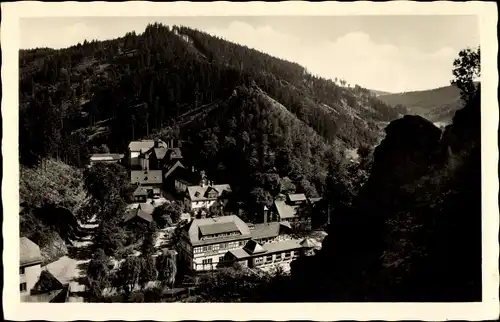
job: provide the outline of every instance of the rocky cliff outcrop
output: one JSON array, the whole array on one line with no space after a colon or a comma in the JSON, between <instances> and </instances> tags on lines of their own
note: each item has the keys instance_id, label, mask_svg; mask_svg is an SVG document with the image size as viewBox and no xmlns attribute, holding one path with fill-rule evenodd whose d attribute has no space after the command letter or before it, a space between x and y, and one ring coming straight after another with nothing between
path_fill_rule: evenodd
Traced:
<instances>
[{"instance_id":1,"label":"rocky cliff outcrop","mask_svg":"<svg viewBox=\"0 0 500 322\"><path fill-rule=\"evenodd\" d=\"M42 265L46 265L59 259L59 258L68 254L68 250L65 241L61 238L59 234L55 232L50 232L47 243L41 247Z\"/></svg>"},{"instance_id":2,"label":"rocky cliff outcrop","mask_svg":"<svg viewBox=\"0 0 500 322\"><path fill-rule=\"evenodd\" d=\"M386 129L386 136L375 151L372 172L368 181L363 187L351 207L336 210L328 236L323 243L323 249L318 255L295 262L292 267L292 283L299 301L465 301L481 300L481 194L480 149L480 93L476 98L456 113L453 122L443 133L431 123L418 116L406 116L389 124Z\"/></svg>"}]
</instances>

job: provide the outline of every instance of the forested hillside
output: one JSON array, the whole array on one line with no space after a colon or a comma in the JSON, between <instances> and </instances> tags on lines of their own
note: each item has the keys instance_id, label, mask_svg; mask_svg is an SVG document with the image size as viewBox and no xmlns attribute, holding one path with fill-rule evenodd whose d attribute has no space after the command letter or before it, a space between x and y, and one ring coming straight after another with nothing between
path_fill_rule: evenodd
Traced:
<instances>
[{"instance_id":1,"label":"forested hillside","mask_svg":"<svg viewBox=\"0 0 500 322\"><path fill-rule=\"evenodd\" d=\"M119 39L100 42L94 41L59 50L45 49L23 50L20 55L20 159L23 166L32 167L51 157L77 167L85 166L89 152L101 150L123 152L130 140L148 137L179 138L190 163L203 165L211 179L229 181L242 187L241 191L254 196L251 202L263 203L278 192L277 186L282 178L291 179L298 190L314 195L322 194L328 166L328 153L341 156L346 148L372 147L380 141L384 125L405 113L404 108L394 109L376 98L371 92L358 86L351 88L338 86L332 81L310 75L303 67L189 28L153 24L148 26L143 34L130 33Z\"/></svg>"},{"instance_id":2,"label":"forested hillside","mask_svg":"<svg viewBox=\"0 0 500 322\"><path fill-rule=\"evenodd\" d=\"M417 91L393 94L380 95L379 98L388 104L395 105L402 105L406 107L409 113L421 116L433 122L437 122L450 123L453 117L455 112L463 106L463 104L460 98L460 90L454 86L443 87L424 91Z\"/></svg>"}]
</instances>

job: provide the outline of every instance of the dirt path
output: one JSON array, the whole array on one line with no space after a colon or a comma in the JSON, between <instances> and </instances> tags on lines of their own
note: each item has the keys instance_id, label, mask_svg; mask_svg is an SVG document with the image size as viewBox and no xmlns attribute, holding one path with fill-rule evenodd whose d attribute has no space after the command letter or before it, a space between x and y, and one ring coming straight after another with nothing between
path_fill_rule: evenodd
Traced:
<instances>
[{"instance_id":1,"label":"dirt path","mask_svg":"<svg viewBox=\"0 0 500 322\"><path fill-rule=\"evenodd\" d=\"M92 244L92 232L98 225L93 217L92 221L84 224L80 223L80 229L87 231L87 235L76 240L72 240L73 245L68 247L68 255L62 257L56 261L49 264L42 268L47 270L64 284L69 284L70 288L69 290L70 294L69 302L83 302L81 295L86 289L85 285L86 269L92 254L91 248Z\"/></svg>"}]
</instances>

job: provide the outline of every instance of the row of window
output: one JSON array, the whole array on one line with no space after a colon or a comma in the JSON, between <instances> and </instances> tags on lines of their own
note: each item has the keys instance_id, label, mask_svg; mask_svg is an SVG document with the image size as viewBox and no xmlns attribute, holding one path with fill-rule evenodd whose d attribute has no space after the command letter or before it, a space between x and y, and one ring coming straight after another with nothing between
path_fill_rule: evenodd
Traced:
<instances>
[{"instance_id":1,"label":"row of window","mask_svg":"<svg viewBox=\"0 0 500 322\"><path fill-rule=\"evenodd\" d=\"M277 254L276 253L274 261L277 262L279 262L283 260L287 260L291 258L292 257L292 253L291 251L283 253ZM267 255L269 256L255 258L255 264L257 265L265 263L269 263L273 262L273 255Z\"/></svg>"},{"instance_id":2,"label":"row of window","mask_svg":"<svg viewBox=\"0 0 500 322\"><path fill-rule=\"evenodd\" d=\"M243 246L244 245L244 241L237 241L235 242L229 242L204 246L194 248L194 253L202 253L210 251L216 251L220 250L231 249Z\"/></svg>"},{"instance_id":3,"label":"row of window","mask_svg":"<svg viewBox=\"0 0 500 322\"><path fill-rule=\"evenodd\" d=\"M241 234L242 233L234 231L236 232L223 233L219 234L207 235L202 237L201 240L217 238L232 236L241 235Z\"/></svg>"},{"instance_id":4,"label":"row of window","mask_svg":"<svg viewBox=\"0 0 500 322\"><path fill-rule=\"evenodd\" d=\"M213 262L213 258L202 259L202 264L205 265L212 264ZM220 263L224 261L224 257L222 256L218 258L218 262Z\"/></svg>"}]
</instances>

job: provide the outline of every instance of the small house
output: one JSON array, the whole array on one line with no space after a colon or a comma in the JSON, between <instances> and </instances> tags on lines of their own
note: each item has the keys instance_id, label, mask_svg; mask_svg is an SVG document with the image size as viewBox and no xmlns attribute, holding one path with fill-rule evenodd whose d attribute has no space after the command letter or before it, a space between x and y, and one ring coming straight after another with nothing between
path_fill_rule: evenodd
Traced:
<instances>
[{"instance_id":1,"label":"small house","mask_svg":"<svg viewBox=\"0 0 500 322\"><path fill-rule=\"evenodd\" d=\"M148 194L148 190L141 186L138 186L134 192L133 193L133 198L135 202L140 202L145 203L147 200Z\"/></svg>"},{"instance_id":2,"label":"small house","mask_svg":"<svg viewBox=\"0 0 500 322\"><path fill-rule=\"evenodd\" d=\"M271 217L276 219L276 221L288 221L294 229L303 230L311 230L311 206L304 194L288 194L285 200L276 199L273 204L269 209L264 209L264 214L265 218Z\"/></svg>"},{"instance_id":3,"label":"small house","mask_svg":"<svg viewBox=\"0 0 500 322\"><path fill-rule=\"evenodd\" d=\"M131 178L131 184L135 184L144 188L149 191L155 188L161 188L163 180L162 179L162 170L131 170L130 174Z\"/></svg>"},{"instance_id":4,"label":"small house","mask_svg":"<svg viewBox=\"0 0 500 322\"><path fill-rule=\"evenodd\" d=\"M40 247L32 241L26 237L20 237L20 263L19 267L20 281L20 289L21 297L29 295L31 290L37 282L41 274L41 267L42 259L40 249Z\"/></svg>"},{"instance_id":5,"label":"small house","mask_svg":"<svg viewBox=\"0 0 500 322\"><path fill-rule=\"evenodd\" d=\"M123 222L128 225L129 224L137 223L150 224L153 220L152 214L154 210L154 206L148 203L140 203L137 208L131 209L126 213Z\"/></svg>"},{"instance_id":6,"label":"small house","mask_svg":"<svg viewBox=\"0 0 500 322\"><path fill-rule=\"evenodd\" d=\"M231 193L231 188L229 184L207 184L203 181L198 185L192 186L188 186L186 190L185 202L188 207L193 210L205 208L208 209L215 205L223 207L228 203L229 197Z\"/></svg>"}]
</instances>

